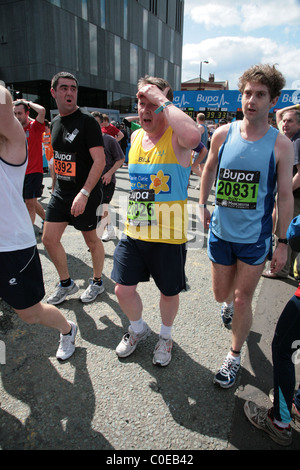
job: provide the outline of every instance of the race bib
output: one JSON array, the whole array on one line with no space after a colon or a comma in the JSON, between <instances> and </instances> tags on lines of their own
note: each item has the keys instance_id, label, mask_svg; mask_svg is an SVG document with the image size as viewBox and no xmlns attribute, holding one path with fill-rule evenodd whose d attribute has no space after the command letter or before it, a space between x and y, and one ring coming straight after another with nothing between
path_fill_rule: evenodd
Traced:
<instances>
[{"instance_id":1,"label":"race bib","mask_svg":"<svg viewBox=\"0 0 300 470\"><path fill-rule=\"evenodd\" d=\"M216 195L216 204L220 206L236 209L256 210L260 176L260 171L232 170L221 168L219 173L219 177Z\"/></svg>"},{"instance_id":2,"label":"race bib","mask_svg":"<svg viewBox=\"0 0 300 470\"><path fill-rule=\"evenodd\" d=\"M54 169L58 179L66 181L74 181L76 177L76 154L72 153L61 153L55 150L54 157Z\"/></svg>"},{"instance_id":3,"label":"race bib","mask_svg":"<svg viewBox=\"0 0 300 470\"><path fill-rule=\"evenodd\" d=\"M157 222L155 212L155 194L154 190L150 189L151 190L144 189L146 190L132 190L129 196L129 201L127 215L128 220L131 225L139 226L143 226L156 225Z\"/></svg>"}]
</instances>

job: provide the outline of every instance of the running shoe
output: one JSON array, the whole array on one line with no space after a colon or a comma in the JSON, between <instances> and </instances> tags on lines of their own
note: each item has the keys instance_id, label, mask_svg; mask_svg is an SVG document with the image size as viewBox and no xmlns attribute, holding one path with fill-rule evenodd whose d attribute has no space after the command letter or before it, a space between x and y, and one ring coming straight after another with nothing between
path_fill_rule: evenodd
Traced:
<instances>
[{"instance_id":1,"label":"running shoe","mask_svg":"<svg viewBox=\"0 0 300 470\"><path fill-rule=\"evenodd\" d=\"M96 297L100 294L104 292L104 288L102 279L100 284L95 283L92 278L89 281L89 286L81 296L80 298L82 302L86 303L91 302L96 299Z\"/></svg>"},{"instance_id":2,"label":"running shoe","mask_svg":"<svg viewBox=\"0 0 300 470\"><path fill-rule=\"evenodd\" d=\"M66 298L68 296L74 294L78 291L78 287L72 279L70 286L66 287L64 287L59 283L55 292L47 299L47 303L55 305L62 303Z\"/></svg>"},{"instance_id":3,"label":"running shoe","mask_svg":"<svg viewBox=\"0 0 300 470\"><path fill-rule=\"evenodd\" d=\"M126 357L133 353L137 346L139 342L144 340L150 335L151 331L148 325L144 322L144 328L141 333L137 334L132 330L131 326L129 326L128 331L123 337L116 349L116 352L119 357Z\"/></svg>"},{"instance_id":4,"label":"running shoe","mask_svg":"<svg viewBox=\"0 0 300 470\"><path fill-rule=\"evenodd\" d=\"M65 360L72 356L75 350L75 339L77 332L77 325L74 323L70 321L71 329L71 330L70 334L66 335L64 335L60 334L60 342L59 347L56 354L56 358L59 360Z\"/></svg>"},{"instance_id":5,"label":"running shoe","mask_svg":"<svg viewBox=\"0 0 300 470\"><path fill-rule=\"evenodd\" d=\"M171 353L173 345L173 342L171 338L163 338L161 335L158 342L155 347L154 352L153 360L153 364L159 366L166 366L170 363L171 359Z\"/></svg>"},{"instance_id":6,"label":"running shoe","mask_svg":"<svg viewBox=\"0 0 300 470\"><path fill-rule=\"evenodd\" d=\"M102 241L106 242L108 241L116 238L115 232L113 226L111 225L112 226L107 226L105 231L102 237Z\"/></svg>"},{"instance_id":7,"label":"running shoe","mask_svg":"<svg viewBox=\"0 0 300 470\"><path fill-rule=\"evenodd\" d=\"M274 440L277 444L284 446L289 446L292 442L292 430L290 426L287 428L281 428L274 424L272 417L273 408L268 409L257 405L251 401L246 401L244 405L244 411L247 417L252 424L259 429L260 429L267 433L273 441Z\"/></svg>"},{"instance_id":8,"label":"running shoe","mask_svg":"<svg viewBox=\"0 0 300 470\"><path fill-rule=\"evenodd\" d=\"M221 309L221 316L223 323L225 327L229 327L231 325L234 312L234 308L233 305L229 306L228 306L224 303L223 302Z\"/></svg>"},{"instance_id":9,"label":"running shoe","mask_svg":"<svg viewBox=\"0 0 300 470\"><path fill-rule=\"evenodd\" d=\"M233 356L229 353L226 358L221 367L216 375L213 380L214 384L218 385L222 388L229 388L235 384L236 378L238 372L240 368L240 364L236 362L233 358Z\"/></svg>"}]
</instances>

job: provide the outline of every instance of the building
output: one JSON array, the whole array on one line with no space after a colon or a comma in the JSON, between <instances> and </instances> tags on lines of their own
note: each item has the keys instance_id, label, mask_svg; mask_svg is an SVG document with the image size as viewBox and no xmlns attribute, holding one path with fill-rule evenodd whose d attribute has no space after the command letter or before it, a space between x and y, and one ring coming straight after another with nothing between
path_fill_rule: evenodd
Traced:
<instances>
[{"instance_id":1,"label":"building","mask_svg":"<svg viewBox=\"0 0 300 470\"><path fill-rule=\"evenodd\" d=\"M73 73L78 78L80 86L79 105L91 108L116 108L122 113L132 113L135 109L136 84L139 78L147 74L165 77L174 89L179 89L181 80L183 20L185 0L6 0L0 0L0 77L12 90L21 92L24 98L38 102L46 108L47 112L57 106L50 95L50 82L54 74L63 70Z\"/></svg>"},{"instance_id":2,"label":"building","mask_svg":"<svg viewBox=\"0 0 300 470\"><path fill-rule=\"evenodd\" d=\"M228 81L220 82L216 82L215 79L214 74L209 74L209 79L208 81L204 80L201 76L201 85L200 82L200 77L181 83L181 89L182 91L195 90L206 90L210 91L217 90L228 90L229 86Z\"/></svg>"}]
</instances>

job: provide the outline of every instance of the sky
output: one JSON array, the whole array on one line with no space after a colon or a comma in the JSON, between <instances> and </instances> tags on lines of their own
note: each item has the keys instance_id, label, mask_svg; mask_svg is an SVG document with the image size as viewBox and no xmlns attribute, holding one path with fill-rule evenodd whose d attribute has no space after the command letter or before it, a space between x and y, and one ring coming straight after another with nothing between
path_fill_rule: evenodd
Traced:
<instances>
[{"instance_id":1,"label":"sky","mask_svg":"<svg viewBox=\"0 0 300 470\"><path fill-rule=\"evenodd\" d=\"M200 62L202 61L202 78L208 80L210 74L214 74L216 81L229 81L229 90L236 90L239 78L246 69L253 65L261 63L276 64L286 79L285 89L300 89L300 0L209 0L185 0L184 15L182 78L183 82L200 76ZM203 63L208 60L208 64Z\"/></svg>"}]
</instances>

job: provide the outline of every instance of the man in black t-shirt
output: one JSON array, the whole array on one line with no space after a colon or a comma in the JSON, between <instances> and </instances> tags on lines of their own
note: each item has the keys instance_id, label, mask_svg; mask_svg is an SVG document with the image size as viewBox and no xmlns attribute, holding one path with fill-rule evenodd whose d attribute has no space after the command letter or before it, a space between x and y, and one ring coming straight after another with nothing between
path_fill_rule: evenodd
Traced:
<instances>
[{"instance_id":1,"label":"man in black t-shirt","mask_svg":"<svg viewBox=\"0 0 300 470\"><path fill-rule=\"evenodd\" d=\"M52 144L54 152L54 168L56 175L56 185L47 208L43 237L43 242L59 274L60 282L55 292L48 298L47 302L55 305L64 301L67 296L77 292L78 288L74 281L70 278L65 251L61 242L61 238L66 228L69 224L80 230L91 253L93 268L93 276L86 291L80 297L83 302L92 302L104 289L101 279L104 261L104 249L101 241L96 235L97 217L97 209L101 202L101 188L98 183L105 165L104 147L102 134L98 124L90 114L83 111L77 106L78 84L77 79L71 74L62 71L53 77L51 85L51 95L56 101L59 114L52 122L51 127Z\"/></svg>"}]
</instances>

